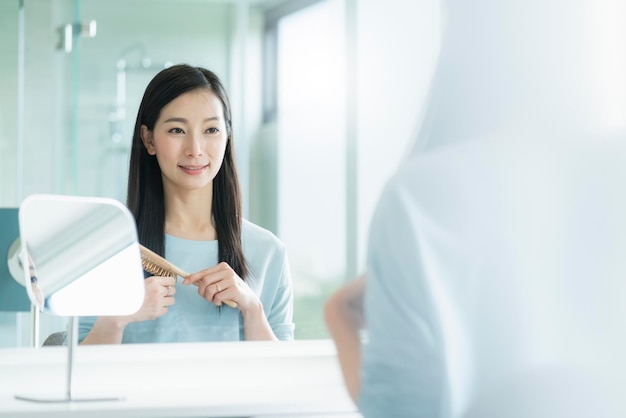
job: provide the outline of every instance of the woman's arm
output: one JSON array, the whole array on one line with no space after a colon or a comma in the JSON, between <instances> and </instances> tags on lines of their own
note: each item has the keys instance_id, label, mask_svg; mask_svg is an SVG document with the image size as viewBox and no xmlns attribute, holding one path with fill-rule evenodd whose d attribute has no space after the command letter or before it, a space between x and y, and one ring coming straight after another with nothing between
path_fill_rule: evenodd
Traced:
<instances>
[{"instance_id":1,"label":"woman's arm","mask_svg":"<svg viewBox=\"0 0 626 418\"><path fill-rule=\"evenodd\" d=\"M97 318L93 326L90 331L81 343L82 345L99 344L117 344L121 343L125 327L129 322L128 317L120 316L102 316Z\"/></svg>"},{"instance_id":2,"label":"woman's arm","mask_svg":"<svg viewBox=\"0 0 626 418\"><path fill-rule=\"evenodd\" d=\"M364 325L363 314L363 298L365 287L365 277L363 274L342 288L330 297L324 306L325 321L336 346L338 358L346 386L350 395L356 404L360 385L359 370L361 362L361 345L359 334Z\"/></svg>"},{"instance_id":3,"label":"woman's arm","mask_svg":"<svg viewBox=\"0 0 626 418\"><path fill-rule=\"evenodd\" d=\"M257 340L265 340L278 341L278 339L275 335L267 319L261 302L257 298L257 302L252 307L245 310L242 309L242 313L244 325L244 337L246 341Z\"/></svg>"},{"instance_id":4,"label":"woman's arm","mask_svg":"<svg viewBox=\"0 0 626 418\"><path fill-rule=\"evenodd\" d=\"M273 268L268 268L263 290L272 295L271 303L267 303L269 311L264 311L264 305L259 300L259 307L248 313L243 312L244 322L244 335L246 340L294 340L293 309L293 289L289 265L284 248L283 246L274 259Z\"/></svg>"}]
</instances>

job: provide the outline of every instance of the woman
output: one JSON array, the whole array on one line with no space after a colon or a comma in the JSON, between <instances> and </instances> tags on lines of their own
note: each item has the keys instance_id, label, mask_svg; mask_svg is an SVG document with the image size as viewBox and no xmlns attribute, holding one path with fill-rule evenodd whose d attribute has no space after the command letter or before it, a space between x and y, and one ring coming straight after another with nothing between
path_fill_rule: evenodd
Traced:
<instances>
[{"instance_id":1,"label":"woman","mask_svg":"<svg viewBox=\"0 0 626 418\"><path fill-rule=\"evenodd\" d=\"M293 340L292 284L284 246L274 235L242 218L241 195L235 160L230 105L225 89L217 76L207 69L185 65L176 65L163 70L154 77L147 87L138 112L131 151L128 190L128 206L136 220L140 242L184 270L194 272L181 281L168 277L151 276L145 279L146 294L143 306L133 315L121 317L82 318L80 325L81 344L257 340ZM236 309L224 304L225 300L235 301Z\"/></svg>"},{"instance_id":2,"label":"woman","mask_svg":"<svg viewBox=\"0 0 626 418\"><path fill-rule=\"evenodd\" d=\"M335 341L347 388L365 417L554 417L625 416L621 381L625 373L626 334L623 330L626 259L622 254L626 244L626 195L622 189L626 175L626 95L612 95L611 90L623 86L626 51L624 38L612 36L621 23L620 3L585 0L446 0L444 5L442 44L426 110L411 153L387 184L370 225L366 275L337 291L326 304L326 323ZM362 344L359 329L365 324L368 337Z\"/></svg>"}]
</instances>

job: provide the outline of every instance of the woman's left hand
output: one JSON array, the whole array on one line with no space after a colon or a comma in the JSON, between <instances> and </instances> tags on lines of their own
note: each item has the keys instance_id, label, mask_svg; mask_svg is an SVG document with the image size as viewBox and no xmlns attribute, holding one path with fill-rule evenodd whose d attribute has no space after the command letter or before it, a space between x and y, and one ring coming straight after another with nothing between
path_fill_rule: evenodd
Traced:
<instances>
[{"instance_id":1,"label":"woman's left hand","mask_svg":"<svg viewBox=\"0 0 626 418\"><path fill-rule=\"evenodd\" d=\"M198 294L209 302L213 303L217 306L221 306L225 300L231 300L237 303L237 308L244 312L260 305L260 301L248 284L244 282L230 266L227 262L222 262L215 266L189 275L182 282L183 285L197 284L198 288Z\"/></svg>"}]
</instances>

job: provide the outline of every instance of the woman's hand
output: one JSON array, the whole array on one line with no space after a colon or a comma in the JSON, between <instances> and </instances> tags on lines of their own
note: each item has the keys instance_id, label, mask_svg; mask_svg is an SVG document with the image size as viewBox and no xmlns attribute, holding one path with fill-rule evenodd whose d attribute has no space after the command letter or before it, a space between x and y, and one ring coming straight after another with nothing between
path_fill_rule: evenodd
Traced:
<instances>
[{"instance_id":1,"label":"woman's hand","mask_svg":"<svg viewBox=\"0 0 626 418\"><path fill-rule=\"evenodd\" d=\"M153 320L164 315L168 312L168 307L175 303L174 295L176 292L175 286L176 282L176 278L159 276L152 276L145 279L145 296L144 301L140 309L135 313L128 317L128 322L140 322L148 320Z\"/></svg>"},{"instance_id":2,"label":"woman's hand","mask_svg":"<svg viewBox=\"0 0 626 418\"><path fill-rule=\"evenodd\" d=\"M131 315L125 316L102 316L98 317L89 333L85 338L81 344L83 345L92 344L117 344L121 343L126 325L132 322L139 322L149 320L153 320L167 313L168 307L176 303L174 298L176 279L172 277L153 276L145 279L144 283L145 287L145 295L143 304L138 311Z\"/></svg>"},{"instance_id":3,"label":"woman's hand","mask_svg":"<svg viewBox=\"0 0 626 418\"><path fill-rule=\"evenodd\" d=\"M198 287L198 294L206 300L220 307L227 299L235 302L244 315L248 312L254 310L258 310L261 304L257 296L252 290L237 274L226 262L222 262L215 266L187 276L182 283L185 285L196 284Z\"/></svg>"},{"instance_id":4,"label":"woman's hand","mask_svg":"<svg viewBox=\"0 0 626 418\"><path fill-rule=\"evenodd\" d=\"M210 303L220 306L228 300L235 302L243 317L244 323L244 340L277 340L266 318L262 303L247 283L246 284L226 262L222 262L215 266L187 276L183 281L183 285L197 284L198 288L198 294Z\"/></svg>"}]
</instances>

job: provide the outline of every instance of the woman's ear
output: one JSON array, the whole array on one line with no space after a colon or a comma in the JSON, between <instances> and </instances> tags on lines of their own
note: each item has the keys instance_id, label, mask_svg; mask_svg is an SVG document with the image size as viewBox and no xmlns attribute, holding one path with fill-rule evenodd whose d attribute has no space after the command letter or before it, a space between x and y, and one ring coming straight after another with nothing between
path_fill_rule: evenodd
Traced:
<instances>
[{"instance_id":1,"label":"woman's ear","mask_svg":"<svg viewBox=\"0 0 626 418\"><path fill-rule=\"evenodd\" d=\"M146 125L141 125L140 129L140 133L142 141L149 155L155 155L156 151L153 140L153 132L148 129Z\"/></svg>"}]
</instances>

